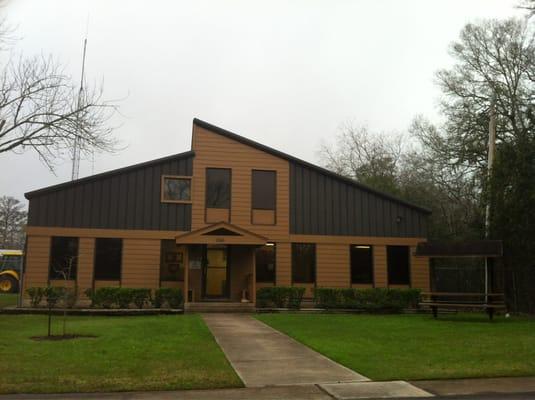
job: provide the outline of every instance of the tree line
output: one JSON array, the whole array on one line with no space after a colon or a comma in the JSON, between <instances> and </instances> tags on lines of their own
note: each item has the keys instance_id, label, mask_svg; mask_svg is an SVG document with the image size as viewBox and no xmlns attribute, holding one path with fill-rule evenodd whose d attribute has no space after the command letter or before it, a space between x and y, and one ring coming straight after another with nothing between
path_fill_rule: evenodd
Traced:
<instances>
[{"instance_id":1,"label":"tree line","mask_svg":"<svg viewBox=\"0 0 535 400\"><path fill-rule=\"evenodd\" d=\"M491 20L466 25L450 48L450 53L455 62L452 67L437 71L436 80L442 94L439 109L443 123L434 123L422 116L415 117L406 135L373 134L365 127L350 125L344 127L334 143L322 146L320 153L324 163L328 168L378 189L396 194L405 199L427 207L433 211L429 226L429 238L451 240L480 239L485 238L485 207L490 204L489 238L504 240L504 257L495 267L498 278L503 276L503 282L497 282L506 293L510 306L521 311L535 312L535 159L535 28L529 19L513 19ZM495 162L489 175L488 171L489 125L491 112L495 114L496 128L496 143ZM524 4L534 12L535 2L531 1Z\"/></svg>"}]
</instances>

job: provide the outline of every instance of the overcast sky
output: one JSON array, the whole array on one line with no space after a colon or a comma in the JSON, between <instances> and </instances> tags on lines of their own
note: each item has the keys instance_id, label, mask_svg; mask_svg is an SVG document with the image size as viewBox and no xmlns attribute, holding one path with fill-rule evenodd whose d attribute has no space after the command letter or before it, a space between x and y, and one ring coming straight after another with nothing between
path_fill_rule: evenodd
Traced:
<instances>
[{"instance_id":1,"label":"overcast sky","mask_svg":"<svg viewBox=\"0 0 535 400\"><path fill-rule=\"evenodd\" d=\"M120 125L115 134L127 148L116 155L95 155L95 162L81 160L80 177L189 150L193 117L196 117L309 161L318 162L317 152L322 140L332 140L343 122L367 124L372 131L405 131L416 113L437 119L436 106L439 93L434 81L435 70L452 64L447 49L465 24L483 18L503 18L521 14L513 0L465 0L273 1L208 1L12 0L3 11L21 39L11 51L17 55L53 54L76 80L79 76L82 46L88 19L87 79L94 82L104 81L106 99L121 99L120 112L112 123ZM23 192L70 180L71 160L60 163L54 176L33 152L22 155L0 154L0 195L11 195L23 200Z\"/></svg>"}]
</instances>

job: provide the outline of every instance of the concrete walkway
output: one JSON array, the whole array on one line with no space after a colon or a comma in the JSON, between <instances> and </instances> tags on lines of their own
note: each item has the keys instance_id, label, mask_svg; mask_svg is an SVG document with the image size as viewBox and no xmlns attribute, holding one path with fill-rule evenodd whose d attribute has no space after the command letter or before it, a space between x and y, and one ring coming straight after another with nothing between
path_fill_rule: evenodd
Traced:
<instances>
[{"instance_id":1,"label":"concrete walkway","mask_svg":"<svg viewBox=\"0 0 535 400\"><path fill-rule=\"evenodd\" d=\"M246 387L255 387L279 385L294 385L368 381L369 379L329 359L255 319L248 315L228 314L203 314L203 318L233 367L242 380Z\"/></svg>"}]
</instances>

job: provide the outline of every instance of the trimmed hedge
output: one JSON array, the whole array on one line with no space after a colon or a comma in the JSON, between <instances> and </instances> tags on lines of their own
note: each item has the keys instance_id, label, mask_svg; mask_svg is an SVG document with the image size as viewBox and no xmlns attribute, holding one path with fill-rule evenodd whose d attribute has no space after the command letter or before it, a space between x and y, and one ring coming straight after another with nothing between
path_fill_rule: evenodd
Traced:
<instances>
[{"instance_id":1,"label":"trimmed hedge","mask_svg":"<svg viewBox=\"0 0 535 400\"><path fill-rule=\"evenodd\" d=\"M133 304L136 308L141 309L148 304L158 308L165 306L171 308L180 308L183 304L183 297L182 290L177 288L162 288L155 290L153 300L151 289L141 288L107 287L103 287L95 290L91 289L84 290L84 294L91 300L91 308L130 308ZM73 308L78 298L78 293L77 288L55 287L32 287L27 289L26 292L30 298L30 305L37 308L44 301L49 308L54 308L60 305L69 308Z\"/></svg>"},{"instance_id":2,"label":"trimmed hedge","mask_svg":"<svg viewBox=\"0 0 535 400\"><path fill-rule=\"evenodd\" d=\"M91 300L91 307L104 308L111 308L114 306L121 308L129 308L132 303L138 308L143 308L143 306L151 301L151 289L137 288L109 287L103 287L95 290L91 289L87 289L85 292L86 296Z\"/></svg>"},{"instance_id":3,"label":"trimmed hedge","mask_svg":"<svg viewBox=\"0 0 535 400\"><path fill-rule=\"evenodd\" d=\"M327 288L316 288L314 292L314 303L319 307L329 309L359 309L372 312L377 311L384 311L399 312L404 309L409 308L417 308L420 297L421 289L399 289L377 288L363 289L349 288L345 289Z\"/></svg>"},{"instance_id":4,"label":"trimmed hedge","mask_svg":"<svg viewBox=\"0 0 535 400\"><path fill-rule=\"evenodd\" d=\"M257 290L257 296L256 298L258 307L264 307L286 308L299 309L302 301L305 290L305 288L299 287L293 287L278 286L274 287L264 287Z\"/></svg>"},{"instance_id":5,"label":"trimmed hedge","mask_svg":"<svg viewBox=\"0 0 535 400\"><path fill-rule=\"evenodd\" d=\"M181 289L177 288L160 288L155 291L155 295L152 302L154 307L161 308L166 305L170 308L178 308L182 306L184 299Z\"/></svg>"}]
</instances>

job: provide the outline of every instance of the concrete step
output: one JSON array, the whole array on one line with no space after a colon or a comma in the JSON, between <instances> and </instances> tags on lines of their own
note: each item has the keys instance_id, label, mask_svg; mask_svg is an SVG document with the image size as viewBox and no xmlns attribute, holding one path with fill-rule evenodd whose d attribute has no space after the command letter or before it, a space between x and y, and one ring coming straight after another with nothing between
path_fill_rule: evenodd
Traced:
<instances>
[{"instance_id":1,"label":"concrete step","mask_svg":"<svg viewBox=\"0 0 535 400\"><path fill-rule=\"evenodd\" d=\"M251 313L255 311L255 307L252 303L230 302L192 302L184 304L184 308L185 312L212 313L210 312L223 313L238 313L242 312L247 313Z\"/></svg>"}]
</instances>

